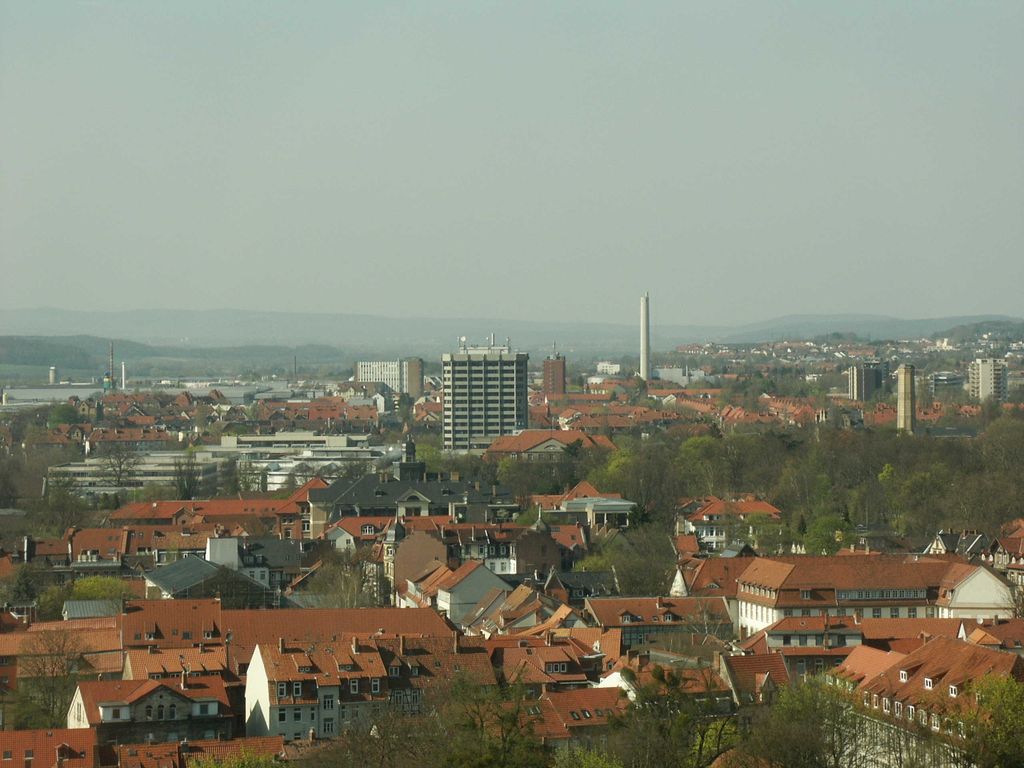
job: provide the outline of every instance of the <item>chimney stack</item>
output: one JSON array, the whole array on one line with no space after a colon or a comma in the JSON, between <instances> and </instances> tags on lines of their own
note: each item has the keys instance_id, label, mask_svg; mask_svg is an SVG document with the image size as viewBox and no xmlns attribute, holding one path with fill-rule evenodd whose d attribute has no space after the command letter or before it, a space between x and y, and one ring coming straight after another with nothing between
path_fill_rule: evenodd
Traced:
<instances>
[{"instance_id":1,"label":"chimney stack","mask_svg":"<svg viewBox=\"0 0 1024 768\"><path fill-rule=\"evenodd\" d=\"M358 638L353 635L352 642L352 654L356 656L359 652Z\"/></svg>"},{"instance_id":2,"label":"chimney stack","mask_svg":"<svg viewBox=\"0 0 1024 768\"><path fill-rule=\"evenodd\" d=\"M278 645L279 653L284 653L285 649L285 641L283 637L279 637L279 641Z\"/></svg>"},{"instance_id":3,"label":"chimney stack","mask_svg":"<svg viewBox=\"0 0 1024 768\"><path fill-rule=\"evenodd\" d=\"M404 634L399 634L399 656L404 657L406 654L406 645L405 638Z\"/></svg>"},{"instance_id":4,"label":"chimney stack","mask_svg":"<svg viewBox=\"0 0 1024 768\"><path fill-rule=\"evenodd\" d=\"M641 298L640 308L641 316L640 320L641 324L640 343L640 368L639 377L645 381L650 381L650 325L649 302L649 293L646 292Z\"/></svg>"}]
</instances>

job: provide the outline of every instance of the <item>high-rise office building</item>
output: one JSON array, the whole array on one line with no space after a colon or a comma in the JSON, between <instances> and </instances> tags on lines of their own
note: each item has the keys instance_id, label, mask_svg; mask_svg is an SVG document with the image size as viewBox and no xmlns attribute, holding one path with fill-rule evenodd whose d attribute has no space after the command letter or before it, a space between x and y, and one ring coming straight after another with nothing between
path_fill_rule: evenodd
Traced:
<instances>
[{"instance_id":1,"label":"high-rise office building","mask_svg":"<svg viewBox=\"0 0 1024 768\"><path fill-rule=\"evenodd\" d=\"M422 396L423 390L423 361L418 358L410 358L405 360L358 362L356 369L356 379L363 383L380 383L389 387L394 393L406 393L415 398Z\"/></svg>"},{"instance_id":2,"label":"high-rise office building","mask_svg":"<svg viewBox=\"0 0 1024 768\"><path fill-rule=\"evenodd\" d=\"M562 395L566 393L566 362L564 357L553 350L552 354L543 361L543 394L548 395Z\"/></svg>"},{"instance_id":3,"label":"high-rise office building","mask_svg":"<svg viewBox=\"0 0 1024 768\"><path fill-rule=\"evenodd\" d=\"M915 369L913 365L903 364L897 370L897 431L913 434L916 427L916 402L915 379Z\"/></svg>"},{"instance_id":4,"label":"high-rise office building","mask_svg":"<svg viewBox=\"0 0 1024 768\"><path fill-rule=\"evenodd\" d=\"M1007 365L1004 360L997 358L978 358L969 364L968 375L968 387L970 396L979 401L984 401L991 398L1001 402L1007 399L1008 379Z\"/></svg>"},{"instance_id":5,"label":"high-rise office building","mask_svg":"<svg viewBox=\"0 0 1024 768\"><path fill-rule=\"evenodd\" d=\"M848 371L848 395L850 399L864 402L872 399L876 393L883 389L888 370L888 366L876 361L868 361L853 365Z\"/></svg>"},{"instance_id":6,"label":"high-rise office building","mask_svg":"<svg viewBox=\"0 0 1024 768\"><path fill-rule=\"evenodd\" d=\"M463 450L487 444L495 437L515 433L528 427L527 354L512 351L508 345L496 346L492 335L489 346L468 347L463 336L458 351L442 355L442 376L444 392L443 409L443 448L450 450Z\"/></svg>"}]
</instances>

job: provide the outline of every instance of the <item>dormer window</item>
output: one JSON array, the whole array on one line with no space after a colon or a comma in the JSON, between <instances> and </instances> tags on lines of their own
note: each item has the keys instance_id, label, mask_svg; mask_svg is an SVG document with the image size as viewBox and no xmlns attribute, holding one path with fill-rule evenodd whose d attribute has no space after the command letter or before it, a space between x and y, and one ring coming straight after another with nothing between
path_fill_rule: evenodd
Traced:
<instances>
[{"instance_id":1,"label":"dormer window","mask_svg":"<svg viewBox=\"0 0 1024 768\"><path fill-rule=\"evenodd\" d=\"M399 677L400 673L400 666L396 664L389 667L389 677L395 678Z\"/></svg>"},{"instance_id":2,"label":"dormer window","mask_svg":"<svg viewBox=\"0 0 1024 768\"><path fill-rule=\"evenodd\" d=\"M904 683L908 681L908 674L906 670L900 670L899 675L899 680Z\"/></svg>"},{"instance_id":3,"label":"dormer window","mask_svg":"<svg viewBox=\"0 0 1024 768\"><path fill-rule=\"evenodd\" d=\"M949 696L954 698L958 696L958 687L955 685L949 685Z\"/></svg>"},{"instance_id":4,"label":"dormer window","mask_svg":"<svg viewBox=\"0 0 1024 768\"><path fill-rule=\"evenodd\" d=\"M811 590L800 590L801 600L811 600Z\"/></svg>"},{"instance_id":5,"label":"dormer window","mask_svg":"<svg viewBox=\"0 0 1024 768\"><path fill-rule=\"evenodd\" d=\"M932 690L933 686L933 679L927 676L924 680L924 688L927 690Z\"/></svg>"}]
</instances>

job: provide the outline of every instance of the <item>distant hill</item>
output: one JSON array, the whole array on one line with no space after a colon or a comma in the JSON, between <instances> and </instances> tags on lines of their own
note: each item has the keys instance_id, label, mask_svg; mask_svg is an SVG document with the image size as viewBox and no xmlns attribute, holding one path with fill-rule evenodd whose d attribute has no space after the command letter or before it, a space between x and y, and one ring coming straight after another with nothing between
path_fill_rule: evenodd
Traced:
<instances>
[{"instance_id":1,"label":"distant hill","mask_svg":"<svg viewBox=\"0 0 1024 768\"><path fill-rule=\"evenodd\" d=\"M113 338L148 345L146 350L121 347L116 357L202 357L198 350L207 349L212 360L229 349L232 357L244 357L243 347L260 356L290 357L299 345L319 358L418 354L432 356L454 347L460 335L481 341L490 333L511 338L514 347L533 352L546 351L555 340L560 348L582 354L635 354L638 344L638 327L608 323L501 320L491 319L403 319L357 314L279 312L220 309L197 311L161 310L94 311L33 309L29 310L0 310L0 332L6 334L8 347L0 347L0 355L17 354L21 359L45 357L40 337L64 337L60 343L74 347L74 354L106 355L105 339ZM873 340L927 337L950 329L981 323L1021 323L1020 319L997 315L906 319L874 315L791 315L740 326L653 325L651 334L654 349L665 350L686 342L747 343L816 337L830 333L850 333ZM36 353L20 348L9 337L35 336ZM67 337L69 330L83 337Z\"/></svg>"}]
</instances>

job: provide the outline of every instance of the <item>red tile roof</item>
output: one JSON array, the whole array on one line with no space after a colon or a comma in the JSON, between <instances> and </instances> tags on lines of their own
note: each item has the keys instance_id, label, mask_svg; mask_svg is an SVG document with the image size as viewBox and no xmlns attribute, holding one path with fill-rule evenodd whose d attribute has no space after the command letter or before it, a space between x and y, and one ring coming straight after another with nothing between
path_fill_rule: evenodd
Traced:
<instances>
[{"instance_id":1,"label":"red tile roof","mask_svg":"<svg viewBox=\"0 0 1024 768\"><path fill-rule=\"evenodd\" d=\"M635 597L631 598L587 598L586 603L587 609L601 627L623 627L640 625L659 626L683 623L730 623L730 616L724 599L716 597L705 598L701 597Z\"/></svg>"},{"instance_id":2,"label":"red tile roof","mask_svg":"<svg viewBox=\"0 0 1024 768\"><path fill-rule=\"evenodd\" d=\"M522 453L534 450L550 442L559 443L564 448L578 441L584 449L600 448L607 450L615 450L615 446L610 439L603 435L593 435L577 430L533 430L527 429L515 435L501 436L495 439L484 453L485 457L496 457L504 455Z\"/></svg>"},{"instance_id":3,"label":"red tile roof","mask_svg":"<svg viewBox=\"0 0 1024 768\"><path fill-rule=\"evenodd\" d=\"M790 681L784 658L778 654L765 654L767 655L723 656L722 661L726 669L727 678L732 685L734 692L741 703L756 702L761 700L760 695L767 679L771 679L776 686L787 685Z\"/></svg>"},{"instance_id":4,"label":"red tile roof","mask_svg":"<svg viewBox=\"0 0 1024 768\"><path fill-rule=\"evenodd\" d=\"M40 729L9 731L0 731L0 764L6 768L21 768L26 765L38 768L53 768L61 764L65 768L94 768L97 764L96 756L97 738L95 729Z\"/></svg>"},{"instance_id":5,"label":"red tile roof","mask_svg":"<svg viewBox=\"0 0 1024 768\"><path fill-rule=\"evenodd\" d=\"M605 729L611 719L626 709L628 701L617 688L580 688L573 690L547 692L534 702L528 702L525 719L532 724L535 735L545 743L586 738L587 731Z\"/></svg>"},{"instance_id":6,"label":"red tile roof","mask_svg":"<svg viewBox=\"0 0 1024 768\"><path fill-rule=\"evenodd\" d=\"M224 681L217 677L207 676L203 677L188 678L187 686L183 688L174 680L142 680L80 681L77 689L81 694L86 717L91 726L98 725L100 721L100 705L109 703L130 705L141 700L159 690L166 690L182 698L193 701L217 701L226 710L230 705Z\"/></svg>"}]
</instances>

